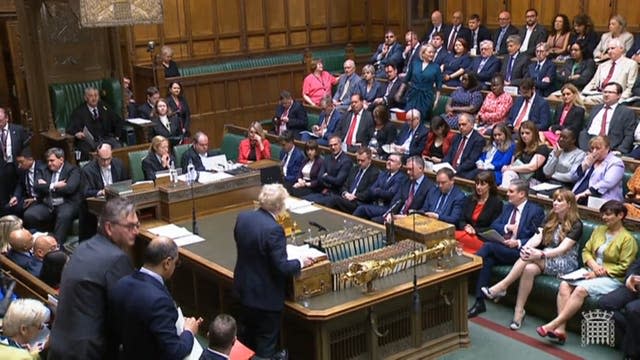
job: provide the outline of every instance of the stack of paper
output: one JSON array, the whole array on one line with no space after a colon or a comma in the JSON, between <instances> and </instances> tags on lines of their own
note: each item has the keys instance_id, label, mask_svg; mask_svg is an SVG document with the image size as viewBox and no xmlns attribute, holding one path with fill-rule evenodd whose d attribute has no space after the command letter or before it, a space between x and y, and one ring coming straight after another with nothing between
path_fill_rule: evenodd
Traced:
<instances>
[{"instance_id":1,"label":"stack of paper","mask_svg":"<svg viewBox=\"0 0 640 360\"><path fill-rule=\"evenodd\" d=\"M316 249L311 247L307 244L299 246L288 244L286 249L287 251L288 260L301 259L306 258L310 258L316 261L327 259L327 255L324 253Z\"/></svg>"},{"instance_id":2,"label":"stack of paper","mask_svg":"<svg viewBox=\"0 0 640 360\"><path fill-rule=\"evenodd\" d=\"M190 231L183 227L178 226L174 224L169 224L165 225L152 228L147 230L157 236L164 236L173 239L175 243L179 246L184 246L200 242L205 241L205 239L199 236L194 234Z\"/></svg>"},{"instance_id":3,"label":"stack of paper","mask_svg":"<svg viewBox=\"0 0 640 360\"><path fill-rule=\"evenodd\" d=\"M288 197L285 203L286 209L291 212L297 214L303 214L319 210L319 207L314 206L312 202L302 199L292 198L294 197Z\"/></svg>"}]
</instances>

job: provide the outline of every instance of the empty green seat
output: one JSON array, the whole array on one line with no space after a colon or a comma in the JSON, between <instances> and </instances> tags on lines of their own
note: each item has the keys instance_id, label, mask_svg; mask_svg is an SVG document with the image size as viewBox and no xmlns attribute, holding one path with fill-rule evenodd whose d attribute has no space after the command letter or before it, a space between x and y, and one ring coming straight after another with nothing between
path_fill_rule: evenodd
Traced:
<instances>
[{"instance_id":1,"label":"empty green seat","mask_svg":"<svg viewBox=\"0 0 640 360\"><path fill-rule=\"evenodd\" d=\"M176 168L182 168L182 158L184 153L188 150L191 145L189 144L185 144L181 145L178 145L174 147L174 153L176 164Z\"/></svg>"},{"instance_id":2,"label":"empty green seat","mask_svg":"<svg viewBox=\"0 0 640 360\"><path fill-rule=\"evenodd\" d=\"M128 153L129 165L129 172L131 176L133 182L145 180L144 175L142 168L142 163L143 159L147 156L149 150L141 150L137 151L133 151Z\"/></svg>"}]
</instances>

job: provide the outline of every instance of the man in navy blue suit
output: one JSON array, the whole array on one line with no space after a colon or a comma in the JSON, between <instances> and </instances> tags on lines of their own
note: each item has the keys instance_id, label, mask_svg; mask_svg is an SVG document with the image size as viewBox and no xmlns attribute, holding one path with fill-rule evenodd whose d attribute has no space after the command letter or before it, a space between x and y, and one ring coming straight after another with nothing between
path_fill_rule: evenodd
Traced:
<instances>
[{"instance_id":1,"label":"man in navy blue suit","mask_svg":"<svg viewBox=\"0 0 640 360\"><path fill-rule=\"evenodd\" d=\"M275 357L277 352L276 347L279 341L281 316L284 305L286 284L290 277L300 272L303 267L311 265L313 261L307 258L291 260L287 260L286 239L282 226L277 223L276 218L285 208L285 201L289 194L281 184L268 184L263 186L258 199L260 207L256 210L243 212L238 215L234 231L237 253L237 259L234 271L233 291L241 306L240 321L242 325L239 340L255 352L257 356L269 359Z\"/></svg>"},{"instance_id":2,"label":"man in navy blue suit","mask_svg":"<svg viewBox=\"0 0 640 360\"><path fill-rule=\"evenodd\" d=\"M184 329L179 335L176 330L176 324L179 314L174 301L165 285L165 281L169 280L173 274L179 257L177 244L171 239L166 237L153 238L144 251L144 263L140 270L119 280L109 295L109 301L113 325L113 329L117 342L120 346L120 359L141 359L145 358L156 359L181 359L190 354L192 349L199 326L203 320L190 317L184 318Z\"/></svg>"},{"instance_id":3,"label":"man in navy blue suit","mask_svg":"<svg viewBox=\"0 0 640 360\"><path fill-rule=\"evenodd\" d=\"M548 57L549 51L549 45L546 43L541 43L536 46L535 55L536 53L536 61L529 64L528 67L528 77L532 78L535 82L535 86L543 97L547 97L555 90L556 66Z\"/></svg>"},{"instance_id":4,"label":"man in navy blue suit","mask_svg":"<svg viewBox=\"0 0 640 360\"><path fill-rule=\"evenodd\" d=\"M520 28L519 33L520 37L523 39L521 51L525 53L530 57L534 57L537 44L547 41L547 32L544 26L539 24L537 18L538 14L536 9L531 8L526 10L525 15L526 23L524 27Z\"/></svg>"},{"instance_id":5,"label":"man in navy blue suit","mask_svg":"<svg viewBox=\"0 0 640 360\"><path fill-rule=\"evenodd\" d=\"M399 66L398 69L402 69L401 73L406 75L412 63L416 61L421 61L420 56L419 50L421 46L420 42L418 40L417 34L413 31L408 31L405 35L405 40L406 44L403 53L403 66ZM405 75L400 75L402 77Z\"/></svg>"},{"instance_id":6,"label":"man in navy blue suit","mask_svg":"<svg viewBox=\"0 0 640 360\"><path fill-rule=\"evenodd\" d=\"M463 21L463 15L461 11L455 11L452 15L452 23L447 30L446 34L444 39L445 41L444 45L449 52L453 52L453 48L456 38L462 38L468 43L466 44L471 44L472 40L472 35L470 29L464 26Z\"/></svg>"},{"instance_id":7,"label":"man in navy blue suit","mask_svg":"<svg viewBox=\"0 0 640 360\"><path fill-rule=\"evenodd\" d=\"M473 53L478 54L479 52L480 43L485 40L492 40L492 36L490 32L482 23L479 14L472 14L469 18L467 24L471 34L469 45L470 50L473 50Z\"/></svg>"},{"instance_id":8,"label":"man in navy blue suit","mask_svg":"<svg viewBox=\"0 0 640 360\"><path fill-rule=\"evenodd\" d=\"M406 216L413 210L418 210L422 208L428 191L434 186L432 181L426 178L424 174L424 160L419 156L414 156L407 159L406 165L406 169L409 180L404 183L399 192L397 192L391 201L391 208L388 209L387 217L379 216L372 218L372 221L380 223L391 220L390 216L396 218Z\"/></svg>"},{"instance_id":9,"label":"man in navy blue suit","mask_svg":"<svg viewBox=\"0 0 640 360\"><path fill-rule=\"evenodd\" d=\"M232 348L236 341L237 327L235 319L231 316L227 314L219 314L210 324L207 335L208 339L208 348L204 350L199 360L228 360Z\"/></svg>"},{"instance_id":10,"label":"man in navy blue suit","mask_svg":"<svg viewBox=\"0 0 640 360\"><path fill-rule=\"evenodd\" d=\"M498 18L499 26L494 33L492 39L495 46L495 51L497 55L503 55L507 54L507 50L506 41L509 35L518 34L518 29L511 24L511 14L507 11L503 11L499 13Z\"/></svg>"},{"instance_id":11,"label":"man in navy blue suit","mask_svg":"<svg viewBox=\"0 0 640 360\"><path fill-rule=\"evenodd\" d=\"M441 168L436 174L436 186L431 189L428 193L421 211L428 217L452 224L457 224L461 217L465 200L465 194L454 184L454 172L448 168Z\"/></svg>"},{"instance_id":12,"label":"man in navy blue suit","mask_svg":"<svg viewBox=\"0 0 640 360\"><path fill-rule=\"evenodd\" d=\"M393 31L390 30L385 33L385 39L383 43L379 45L376 51L370 61L374 66L376 70L376 77L382 78L386 78L387 76L384 70L386 65L393 64L397 66L402 63L403 59L402 57L403 47L397 40Z\"/></svg>"},{"instance_id":13,"label":"man in navy blue suit","mask_svg":"<svg viewBox=\"0 0 640 360\"><path fill-rule=\"evenodd\" d=\"M402 187L407 180L407 176L401 171L402 165L402 155L397 153L391 153L386 160L386 170L380 173L375 183L372 185L367 194L368 196L367 201L372 204L360 204L353 213L352 215L367 219L371 219L375 217L379 217L387 211L395 194L399 192Z\"/></svg>"},{"instance_id":14,"label":"man in navy blue suit","mask_svg":"<svg viewBox=\"0 0 640 360\"><path fill-rule=\"evenodd\" d=\"M40 161L34 159L30 148L24 148L22 152L16 157L16 161L18 169L18 181L15 187L13 195L5 207L5 212L22 217L24 210L37 201L38 194L35 190L35 179L42 176L41 173L45 170L45 165Z\"/></svg>"},{"instance_id":15,"label":"man in navy blue suit","mask_svg":"<svg viewBox=\"0 0 640 360\"><path fill-rule=\"evenodd\" d=\"M416 109L407 110L406 117L406 122L403 126L397 138L395 143L392 147L394 151L403 154L403 158L420 155L424 149L428 132L428 130L421 122L421 113Z\"/></svg>"},{"instance_id":16,"label":"man in navy blue suit","mask_svg":"<svg viewBox=\"0 0 640 360\"><path fill-rule=\"evenodd\" d=\"M325 157L325 173L319 176L318 182L322 185L322 190L320 194L316 194L314 193L306 196L305 199L312 201L316 201L329 193L339 194L342 187L346 181L353 163L349 158L342 150L342 146L340 138L338 135L334 135L329 140L329 146L332 153Z\"/></svg>"},{"instance_id":17,"label":"man in navy blue suit","mask_svg":"<svg viewBox=\"0 0 640 360\"><path fill-rule=\"evenodd\" d=\"M474 119L473 115L466 113L462 113L459 118L459 128L460 134L456 135L449 151L442 161L449 163L456 171L456 175L463 178L471 179L474 175L477 167L475 163L480 157L486 142L483 136L474 129Z\"/></svg>"},{"instance_id":18,"label":"man in navy blue suit","mask_svg":"<svg viewBox=\"0 0 640 360\"><path fill-rule=\"evenodd\" d=\"M299 132L306 131L308 126L308 118L306 109L297 101L294 100L288 91L282 91L280 95L280 102L276 108L274 120L274 130L277 135L281 135L283 131L288 130L293 132L295 138L298 139L300 138Z\"/></svg>"},{"instance_id":19,"label":"man in navy blue suit","mask_svg":"<svg viewBox=\"0 0 640 360\"><path fill-rule=\"evenodd\" d=\"M534 122L538 130L547 130L550 119L550 108L547 100L536 92L534 81L530 78L525 78L520 84L519 90L520 94L516 99L511 109L507 120L507 124L513 127L515 136L522 122L526 120Z\"/></svg>"},{"instance_id":20,"label":"man in navy blue suit","mask_svg":"<svg viewBox=\"0 0 640 360\"><path fill-rule=\"evenodd\" d=\"M22 268L33 274L34 259L33 252L32 254L34 244L33 237L29 231L25 229L17 229L10 232L9 235L8 241L11 247L7 253L7 257ZM39 272L38 274L34 274L34 276L39 276Z\"/></svg>"},{"instance_id":21,"label":"man in navy blue suit","mask_svg":"<svg viewBox=\"0 0 640 360\"><path fill-rule=\"evenodd\" d=\"M486 287L490 282L491 268L495 265L513 265L520 255L520 249L537 231L544 219L544 211L540 206L528 201L529 183L525 180L517 179L512 181L508 188L507 195L509 203L504 208L500 216L491 224L491 228L503 236L505 241L501 243L487 241L475 255L483 257L483 266L479 274L476 286L476 300L474 304L468 311L468 318L474 317L486 311L484 299L485 294L491 297L498 298L505 294L491 294Z\"/></svg>"},{"instance_id":22,"label":"man in navy blue suit","mask_svg":"<svg viewBox=\"0 0 640 360\"><path fill-rule=\"evenodd\" d=\"M296 183L305 161L305 157L302 151L294 145L294 134L290 131L286 130L281 134L280 138L282 149L279 157L281 162L283 177L283 182L291 186Z\"/></svg>"},{"instance_id":23,"label":"man in navy blue suit","mask_svg":"<svg viewBox=\"0 0 640 360\"><path fill-rule=\"evenodd\" d=\"M468 73L475 73L478 80L483 84L490 81L495 74L500 71L500 62L493 54L493 42L489 40L485 40L480 43L480 56L475 57L469 67L465 71Z\"/></svg>"},{"instance_id":24,"label":"man in navy blue suit","mask_svg":"<svg viewBox=\"0 0 640 360\"><path fill-rule=\"evenodd\" d=\"M305 142L314 138L318 143L318 145L327 146L329 138L335 133L342 118L342 113L335 108L332 98L328 95L325 95L320 101L320 107L323 109L319 115L319 123L312 126L312 132L315 136L310 135L307 133L302 133L301 140Z\"/></svg>"},{"instance_id":25,"label":"man in navy blue suit","mask_svg":"<svg viewBox=\"0 0 640 360\"><path fill-rule=\"evenodd\" d=\"M9 201L15 189L17 178L18 180L16 159L28 145L30 138L29 134L22 126L9 122L9 114L5 108L0 107L0 177L2 181L0 184L0 216L3 215L5 206Z\"/></svg>"},{"instance_id":26,"label":"man in navy blue suit","mask_svg":"<svg viewBox=\"0 0 640 360\"><path fill-rule=\"evenodd\" d=\"M505 85L519 86L520 82L527 76L528 68L531 59L526 54L519 52L522 40L518 34L508 35L506 42L506 47L507 51L502 62L501 73L504 77L504 81Z\"/></svg>"}]
</instances>

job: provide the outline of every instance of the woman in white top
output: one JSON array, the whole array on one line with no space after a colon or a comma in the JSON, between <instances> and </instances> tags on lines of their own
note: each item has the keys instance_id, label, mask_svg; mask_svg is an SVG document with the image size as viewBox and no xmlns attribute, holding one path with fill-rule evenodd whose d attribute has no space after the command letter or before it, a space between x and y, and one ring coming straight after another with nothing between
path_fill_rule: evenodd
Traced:
<instances>
[{"instance_id":1,"label":"woman in white top","mask_svg":"<svg viewBox=\"0 0 640 360\"><path fill-rule=\"evenodd\" d=\"M609 21L609 32L603 33L600 40L593 53L595 62L600 62L609 59L607 46L610 39L614 38L618 38L625 47L625 54L633 46L634 38L632 34L626 30L627 22L621 15L613 15Z\"/></svg>"}]
</instances>

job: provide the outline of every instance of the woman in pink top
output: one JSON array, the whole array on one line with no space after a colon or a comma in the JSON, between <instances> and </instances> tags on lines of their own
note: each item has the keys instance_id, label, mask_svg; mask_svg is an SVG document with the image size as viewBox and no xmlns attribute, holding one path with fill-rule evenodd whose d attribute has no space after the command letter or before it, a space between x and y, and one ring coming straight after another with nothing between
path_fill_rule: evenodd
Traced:
<instances>
[{"instance_id":1,"label":"woman in pink top","mask_svg":"<svg viewBox=\"0 0 640 360\"><path fill-rule=\"evenodd\" d=\"M331 75L328 71L324 71L323 67L323 63L321 59L312 61L311 68L312 72L306 76L303 82L302 95L307 104L314 106L318 106L322 97L327 93L331 98L332 94L332 86L337 83L337 78Z\"/></svg>"},{"instance_id":2,"label":"woman in pink top","mask_svg":"<svg viewBox=\"0 0 640 360\"><path fill-rule=\"evenodd\" d=\"M486 95L482 105L477 115L477 123L485 129L490 129L497 123L504 121L508 115L513 103L513 99L511 95L504 92L504 77L500 74L496 74L491 80L491 92Z\"/></svg>"}]
</instances>

